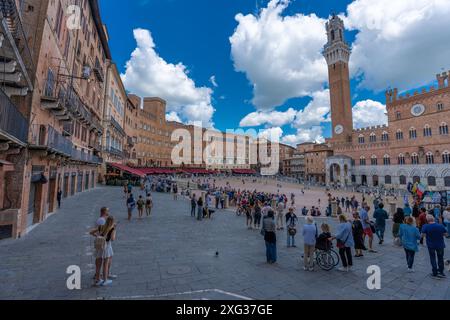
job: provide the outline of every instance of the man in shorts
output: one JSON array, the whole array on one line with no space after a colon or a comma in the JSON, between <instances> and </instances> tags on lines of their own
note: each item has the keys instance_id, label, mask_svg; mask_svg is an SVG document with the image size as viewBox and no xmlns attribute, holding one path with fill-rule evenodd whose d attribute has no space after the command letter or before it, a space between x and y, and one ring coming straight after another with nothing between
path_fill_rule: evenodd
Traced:
<instances>
[{"instance_id":1,"label":"man in shorts","mask_svg":"<svg viewBox=\"0 0 450 320\"><path fill-rule=\"evenodd\" d=\"M376 253L372 246L373 244L373 237L374 237L372 229L370 223L370 221L368 213L370 209L370 207L366 205L365 205L361 208L360 213L360 217L361 221L364 231L364 238L367 236L369 239L368 244L369 248L369 252L374 253Z\"/></svg>"}]
</instances>

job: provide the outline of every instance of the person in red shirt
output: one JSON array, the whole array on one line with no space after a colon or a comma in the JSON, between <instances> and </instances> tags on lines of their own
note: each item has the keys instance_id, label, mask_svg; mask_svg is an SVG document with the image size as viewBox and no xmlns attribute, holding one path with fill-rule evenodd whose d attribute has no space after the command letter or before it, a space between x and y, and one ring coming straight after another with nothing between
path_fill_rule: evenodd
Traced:
<instances>
[{"instance_id":1,"label":"person in red shirt","mask_svg":"<svg viewBox=\"0 0 450 320\"><path fill-rule=\"evenodd\" d=\"M418 227L420 233L422 231L422 227L428 223L427 220L427 212L425 208L421 208L419 211L420 213L418 219ZM420 239L420 244L423 244L423 238Z\"/></svg>"}]
</instances>

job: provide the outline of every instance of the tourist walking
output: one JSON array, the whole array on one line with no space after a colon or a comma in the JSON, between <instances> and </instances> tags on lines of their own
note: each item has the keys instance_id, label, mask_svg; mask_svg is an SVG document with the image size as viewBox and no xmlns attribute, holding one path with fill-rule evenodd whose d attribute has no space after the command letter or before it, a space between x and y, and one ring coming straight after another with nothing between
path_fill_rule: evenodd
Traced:
<instances>
[{"instance_id":1,"label":"tourist walking","mask_svg":"<svg viewBox=\"0 0 450 320\"><path fill-rule=\"evenodd\" d=\"M400 239L406 255L407 266L408 268L408 272L414 272L413 265L416 252L418 252L418 240L420 240L420 234L418 230L414 225L414 221L413 217L409 216L405 219L405 223L400 224L398 236Z\"/></svg>"},{"instance_id":2,"label":"tourist walking","mask_svg":"<svg viewBox=\"0 0 450 320\"><path fill-rule=\"evenodd\" d=\"M194 192L191 197L191 217L195 217L195 211L197 204L196 196Z\"/></svg>"},{"instance_id":3,"label":"tourist walking","mask_svg":"<svg viewBox=\"0 0 450 320\"><path fill-rule=\"evenodd\" d=\"M144 210L145 203L143 198L142 195L139 195L139 197L137 201L137 206L139 219L142 219Z\"/></svg>"},{"instance_id":4,"label":"tourist walking","mask_svg":"<svg viewBox=\"0 0 450 320\"><path fill-rule=\"evenodd\" d=\"M262 214L262 210L259 201L256 201L254 209L254 228L258 230L260 229L261 220Z\"/></svg>"},{"instance_id":5,"label":"tourist walking","mask_svg":"<svg viewBox=\"0 0 450 320\"><path fill-rule=\"evenodd\" d=\"M432 272L431 276L434 278L445 278L446 276L444 273L444 252L445 246L444 237L448 236L446 228L443 225L436 223L435 218L431 215L427 215L427 224L423 226L421 232L422 238L426 237L426 242L430 258L430 262L432 267Z\"/></svg>"},{"instance_id":6,"label":"tourist walking","mask_svg":"<svg viewBox=\"0 0 450 320\"><path fill-rule=\"evenodd\" d=\"M353 264L351 248L355 245L352 232L352 225L347 219L344 214L339 217L339 224L337 228L336 241L337 239L337 246L339 249L339 253L342 263L342 267L337 270L341 271L346 272L351 270Z\"/></svg>"},{"instance_id":7,"label":"tourist walking","mask_svg":"<svg viewBox=\"0 0 450 320\"><path fill-rule=\"evenodd\" d=\"M355 246L354 245L355 251L355 257L363 257L363 250L367 250L364 244L364 231L363 226L360 219L359 215L356 211L352 214L354 219L352 225L352 232L354 240Z\"/></svg>"},{"instance_id":8,"label":"tourist walking","mask_svg":"<svg viewBox=\"0 0 450 320\"><path fill-rule=\"evenodd\" d=\"M153 201L152 197L150 193L147 193L146 199L146 203L145 207L146 211L146 215L147 217L151 215L151 211L153 206Z\"/></svg>"},{"instance_id":9,"label":"tourist walking","mask_svg":"<svg viewBox=\"0 0 450 320\"><path fill-rule=\"evenodd\" d=\"M290 207L287 214L286 213L286 218L287 238L287 247L296 247L295 242L295 236L297 233L297 227L296 227L298 219L294 211L294 207Z\"/></svg>"},{"instance_id":10,"label":"tourist walking","mask_svg":"<svg viewBox=\"0 0 450 320\"><path fill-rule=\"evenodd\" d=\"M365 204L361 207L360 214L359 214L364 231L364 238L367 236L369 238L368 243L369 250L368 251L372 253L376 253L376 252L373 248L373 233L368 213L370 211L370 207Z\"/></svg>"},{"instance_id":11,"label":"tourist walking","mask_svg":"<svg viewBox=\"0 0 450 320\"><path fill-rule=\"evenodd\" d=\"M60 188L59 187L57 194L58 209L62 207L61 206L62 192Z\"/></svg>"},{"instance_id":12,"label":"tourist walking","mask_svg":"<svg viewBox=\"0 0 450 320\"><path fill-rule=\"evenodd\" d=\"M302 232L304 243L304 265L303 269L306 271L314 271L313 263L313 259L318 231L313 219L311 216L306 217L306 222L303 228Z\"/></svg>"},{"instance_id":13,"label":"tourist walking","mask_svg":"<svg viewBox=\"0 0 450 320\"><path fill-rule=\"evenodd\" d=\"M420 233L422 233L422 229L427 223L427 212L425 208L420 208L419 213L419 215L417 219L417 224L416 224L418 228ZM424 239L425 238L421 237L420 242L421 245L423 245Z\"/></svg>"},{"instance_id":14,"label":"tourist walking","mask_svg":"<svg viewBox=\"0 0 450 320\"><path fill-rule=\"evenodd\" d=\"M176 202L177 201L178 195L178 187L176 183L174 184L173 185L173 198Z\"/></svg>"},{"instance_id":15,"label":"tourist walking","mask_svg":"<svg viewBox=\"0 0 450 320\"><path fill-rule=\"evenodd\" d=\"M401 208L397 208L396 212L393 217L393 225L392 232L394 239L394 240L399 237L399 231L400 225L404 223L405 217L404 210Z\"/></svg>"},{"instance_id":16,"label":"tourist walking","mask_svg":"<svg viewBox=\"0 0 450 320\"><path fill-rule=\"evenodd\" d=\"M266 246L266 253L267 263L272 264L277 261L276 234L276 228L274 218L274 211L270 210L267 215L263 220L262 233L263 233Z\"/></svg>"},{"instance_id":17,"label":"tourist walking","mask_svg":"<svg viewBox=\"0 0 450 320\"><path fill-rule=\"evenodd\" d=\"M284 209L284 205L282 201L279 201L277 205L277 213L276 224L277 230L284 230L284 226L283 217L284 219L283 213Z\"/></svg>"},{"instance_id":18,"label":"tourist walking","mask_svg":"<svg viewBox=\"0 0 450 320\"><path fill-rule=\"evenodd\" d=\"M375 227L376 233L379 239L379 243L380 245L384 243L384 236L386 225L386 220L390 218L389 217L388 213L384 210L384 204L382 203L378 203L375 211L373 217L375 220Z\"/></svg>"},{"instance_id":19,"label":"tourist walking","mask_svg":"<svg viewBox=\"0 0 450 320\"><path fill-rule=\"evenodd\" d=\"M134 210L136 206L136 204L135 200L133 196L134 195L130 193L128 198L127 201L128 217L128 221L131 221L132 215Z\"/></svg>"},{"instance_id":20,"label":"tourist walking","mask_svg":"<svg viewBox=\"0 0 450 320\"><path fill-rule=\"evenodd\" d=\"M197 202L197 220L201 221L203 216L203 199L200 195Z\"/></svg>"}]
</instances>

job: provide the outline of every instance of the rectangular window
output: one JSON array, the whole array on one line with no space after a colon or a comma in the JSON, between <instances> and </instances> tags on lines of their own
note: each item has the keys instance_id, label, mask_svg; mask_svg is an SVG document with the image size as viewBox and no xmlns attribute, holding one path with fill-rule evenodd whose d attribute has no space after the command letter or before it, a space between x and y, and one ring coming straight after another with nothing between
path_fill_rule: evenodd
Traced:
<instances>
[{"instance_id":1,"label":"rectangular window","mask_svg":"<svg viewBox=\"0 0 450 320\"><path fill-rule=\"evenodd\" d=\"M55 29L58 39L60 39L62 26L63 22L64 13L63 10L61 3L59 1L58 7Z\"/></svg>"}]
</instances>

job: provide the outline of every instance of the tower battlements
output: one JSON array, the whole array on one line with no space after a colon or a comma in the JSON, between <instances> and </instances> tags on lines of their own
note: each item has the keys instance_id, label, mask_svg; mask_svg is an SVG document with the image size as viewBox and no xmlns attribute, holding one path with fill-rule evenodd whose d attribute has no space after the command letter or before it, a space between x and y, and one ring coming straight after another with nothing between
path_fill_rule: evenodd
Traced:
<instances>
[{"instance_id":1,"label":"tower battlements","mask_svg":"<svg viewBox=\"0 0 450 320\"><path fill-rule=\"evenodd\" d=\"M400 95L398 93L398 89L396 88L385 91L386 101L386 105L392 104L398 101L403 101L413 97L415 98L418 96L430 93L440 89L449 88L450 86L450 71L447 72L445 72L436 75L438 86L431 86L427 88L423 88L419 91L420 90L413 90L409 92L404 93Z\"/></svg>"}]
</instances>

